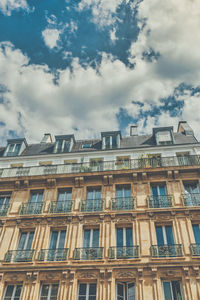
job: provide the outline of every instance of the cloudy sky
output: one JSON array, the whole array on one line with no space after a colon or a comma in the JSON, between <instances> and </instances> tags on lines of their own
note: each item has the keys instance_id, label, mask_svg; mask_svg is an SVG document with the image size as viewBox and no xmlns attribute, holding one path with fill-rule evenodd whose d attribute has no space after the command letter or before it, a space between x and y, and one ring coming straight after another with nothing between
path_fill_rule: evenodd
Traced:
<instances>
[{"instance_id":1,"label":"cloudy sky","mask_svg":"<svg viewBox=\"0 0 200 300\"><path fill-rule=\"evenodd\" d=\"M173 125L177 129L178 120L187 120L194 130L196 135L200 138L199 128L200 116L200 0L52 0L0 0L0 140L3 145L7 138L26 136L28 142L35 142L40 141L44 133L49 132L53 135L74 133L77 139L88 137L100 137L101 131L122 129L123 134L127 134L130 124L137 124L141 133L149 132L153 126Z\"/></svg>"}]
</instances>

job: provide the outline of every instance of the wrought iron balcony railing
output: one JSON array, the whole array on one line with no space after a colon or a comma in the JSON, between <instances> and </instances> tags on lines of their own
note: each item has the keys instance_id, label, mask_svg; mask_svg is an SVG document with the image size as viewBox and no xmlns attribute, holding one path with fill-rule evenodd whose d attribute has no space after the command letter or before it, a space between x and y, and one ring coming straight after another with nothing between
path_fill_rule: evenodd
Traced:
<instances>
[{"instance_id":1,"label":"wrought iron balcony railing","mask_svg":"<svg viewBox=\"0 0 200 300\"><path fill-rule=\"evenodd\" d=\"M8 205L10 204L3 204L1 205L0 206L0 216L6 216L10 206Z\"/></svg>"},{"instance_id":2,"label":"wrought iron balcony railing","mask_svg":"<svg viewBox=\"0 0 200 300\"><path fill-rule=\"evenodd\" d=\"M173 196L171 195L151 195L150 197L149 195L147 199L148 203L148 207L151 208L161 208L172 207L173 205Z\"/></svg>"},{"instance_id":3,"label":"wrought iron balcony railing","mask_svg":"<svg viewBox=\"0 0 200 300\"><path fill-rule=\"evenodd\" d=\"M57 249L41 249L38 256L38 260L41 261L63 261L67 260L68 252L68 248L59 248Z\"/></svg>"},{"instance_id":4,"label":"wrought iron balcony railing","mask_svg":"<svg viewBox=\"0 0 200 300\"><path fill-rule=\"evenodd\" d=\"M138 258L139 256L139 246L124 246L122 247L110 247L109 250L109 258L112 259L127 259Z\"/></svg>"},{"instance_id":5,"label":"wrought iron balcony railing","mask_svg":"<svg viewBox=\"0 0 200 300\"><path fill-rule=\"evenodd\" d=\"M42 212L43 207L43 203L34 202L32 203L23 203L20 208L19 214L22 215L30 215L41 214Z\"/></svg>"},{"instance_id":6,"label":"wrought iron balcony railing","mask_svg":"<svg viewBox=\"0 0 200 300\"><path fill-rule=\"evenodd\" d=\"M200 244L196 244L196 242L194 245L194 243L190 245L191 253L193 256L200 256Z\"/></svg>"},{"instance_id":7,"label":"wrought iron balcony railing","mask_svg":"<svg viewBox=\"0 0 200 300\"><path fill-rule=\"evenodd\" d=\"M76 248L74 251L74 259L77 260L95 260L102 259L103 257L103 247L89 247L87 248Z\"/></svg>"},{"instance_id":8,"label":"wrought iron balcony railing","mask_svg":"<svg viewBox=\"0 0 200 300\"><path fill-rule=\"evenodd\" d=\"M182 197L183 205L186 206L200 206L200 193L193 193L191 194L183 194Z\"/></svg>"},{"instance_id":9,"label":"wrought iron balcony railing","mask_svg":"<svg viewBox=\"0 0 200 300\"><path fill-rule=\"evenodd\" d=\"M134 159L126 161L103 161L97 165L90 162L65 164L46 166L38 166L14 168L8 168L0 169L0 176L3 178L9 177L32 176L44 175L53 174L62 174L86 172L100 172L104 171L136 169L151 168L171 167L180 166L193 166L200 165L200 155L187 155L189 156L179 157L175 156L169 157L146 158Z\"/></svg>"},{"instance_id":10,"label":"wrought iron balcony railing","mask_svg":"<svg viewBox=\"0 0 200 300\"><path fill-rule=\"evenodd\" d=\"M163 245L161 246L157 245L153 245L151 246L150 250L152 257L181 257L183 256L182 245L180 244L175 244L171 245Z\"/></svg>"},{"instance_id":11,"label":"wrought iron balcony railing","mask_svg":"<svg viewBox=\"0 0 200 300\"><path fill-rule=\"evenodd\" d=\"M33 260L33 257L35 250L9 250L6 254L4 260L6 262L29 262Z\"/></svg>"},{"instance_id":12,"label":"wrought iron balcony railing","mask_svg":"<svg viewBox=\"0 0 200 300\"><path fill-rule=\"evenodd\" d=\"M73 204L73 201L69 200L65 201L55 201L50 203L49 212L52 213L64 213L71 212Z\"/></svg>"},{"instance_id":13,"label":"wrought iron balcony railing","mask_svg":"<svg viewBox=\"0 0 200 300\"><path fill-rule=\"evenodd\" d=\"M118 198L113 198L111 202L111 210L130 210L134 209L135 205L134 206L135 202L136 199L132 197L116 197Z\"/></svg>"},{"instance_id":14,"label":"wrought iron balcony railing","mask_svg":"<svg viewBox=\"0 0 200 300\"><path fill-rule=\"evenodd\" d=\"M80 211L84 212L88 212L103 211L103 207L105 205L103 205L104 203L102 199L86 199L88 200L81 201L80 206Z\"/></svg>"}]
</instances>

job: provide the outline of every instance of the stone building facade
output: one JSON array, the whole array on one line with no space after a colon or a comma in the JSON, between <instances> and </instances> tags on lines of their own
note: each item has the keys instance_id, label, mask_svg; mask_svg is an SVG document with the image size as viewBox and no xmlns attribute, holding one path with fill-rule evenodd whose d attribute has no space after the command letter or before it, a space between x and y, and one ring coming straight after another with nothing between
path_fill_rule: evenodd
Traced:
<instances>
[{"instance_id":1,"label":"stone building facade","mask_svg":"<svg viewBox=\"0 0 200 300\"><path fill-rule=\"evenodd\" d=\"M0 299L11 300L27 300L31 299L50 300L61 299L78 300L200 300L200 193L199 189L200 171L200 145L187 122L179 122L177 133L170 127L154 128L151 135L138 135L136 126L131 126L129 137L122 137L120 131L102 132L100 139L76 141L73 135L56 136L53 142L50 134L46 134L39 144L27 144L26 139L16 139L8 140L7 146L0 149Z\"/></svg>"}]
</instances>

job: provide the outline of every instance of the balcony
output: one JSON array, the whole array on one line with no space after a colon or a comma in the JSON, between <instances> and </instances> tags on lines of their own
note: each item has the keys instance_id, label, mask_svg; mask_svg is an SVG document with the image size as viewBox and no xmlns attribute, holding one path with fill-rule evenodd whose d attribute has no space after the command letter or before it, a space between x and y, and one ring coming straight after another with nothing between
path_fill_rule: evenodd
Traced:
<instances>
[{"instance_id":1,"label":"balcony","mask_svg":"<svg viewBox=\"0 0 200 300\"><path fill-rule=\"evenodd\" d=\"M73 202L69 200L67 201L55 201L50 203L49 212L50 213L66 213L71 212L73 203Z\"/></svg>"},{"instance_id":2,"label":"balcony","mask_svg":"<svg viewBox=\"0 0 200 300\"><path fill-rule=\"evenodd\" d=\"M67 260L68 252L69 249L67 248L61 248L59 249L41 249L40 253L39 251L38 260L41 261L63 261Z\"/></svg>"},{"instance_id":3,"label":"balcony","mask_svg":"<svg viewBox=\"0 0 200 300\"><path fill-rule=\"evenodd\" d=\"M102 259L103 257L103 247L89 247L87 248L76 248L74 251L74 259L77 260L95 260Z\"/></svg>"},{"instance_id":4,"label":"balcony","mask_svg":"<svg viewBox=\"0 0 200 300\"><path fill-rule=\"evenodd\" d=\"M31 262L33 259L33 257L35 250L9 250L6 254L4 260L4 262Z\"/></svg>"},{"instance_id":5,"label":"balcony","mask_svg":"<svg viewBox=\"0 0 200 300\"><path fill-rule=\"evenodd\" d=\"M127 259L138 258L139 256L139 246L124 246L122 247L110 247L109 250L109 258L112 259Z\"/></svg>"},{"instance_id":6,"label":"balcony","mask_svg":"<svg viewBox=\"0 0 200 300\"><path fill-rule=\"evenodd\" d=\"M160 196L154 195L150 195L152 196L148 196L147 200L148 202L148 207L151 208L161 208L172 207L173 205L173 196L171 195L158 195Z\"/></svg>"},{"instance_id":7,"label":"balcony","mask_svg":"<svg viewBox=\"0 0 200 300\"><path fill-rule=\"evenodd\" d=\"M175 244L173 245L161 245L163 246L153 245L151 246L150 250L152 257L181 257L183 256L182 245L180 244Z\"/></svg>"},{"instance_id":8,"label":"balcony","mask_svg":"<svg viewBox=\"0 0 200 300\"><path fill-rule=\"evenodd\" d=\"M192 256L200 256L200 244L191 244L190 247L191 252Z\"/></svg>"},{"instance_id":9,"label":"balcony","mask_svg":"<svg viewBox=\"0 0 200 300\"><path fill-rule=\"evenodd\" d=\"M7 206L6 204L2 204L1 206L0 204L0 216L6 216L9 208L10 207L7 203Z\"/></svg>"},{"instance_id":10,"label":"balcony","mask_svg":"<svg viewBox=\"0 0 200 300\"><path fill-rule=\"evenodd\" d=\"M183 194L182 197L183 205L186 206L200 206L200 193L194 193L192 194Z\"/></svg>"},{"instance_id":11,"label":"balcony","mask_svg":"<svg viewBox=\"0 0 200 300\"><path fill-rule=\"evenodd\" d=\"M46 166L38 166L14 168L5 168L0 170L0 176L3 178L11 177L30 176L34 176L54 174L84 173L87 172L99 172L117 170L127 170L149 168L154 168L173 167L180 166L178 167L187 166L196 166L200 165L200 155L189 155L184 157L179 157L175 156L169 157L146 158L134 159L128 161L120 162L120 164L116 161L103 161L97 165L90 162L65 164Z\"/></svg>"},{"instance_id":12,"label":"balcony","mask_svg":"<svg viewBox=\"0 0 200 300\"><path fill-rule=\"evenodd\" d=\"M86 199L88 200L81 201L80 206L80 211L85 212L92 212L103 211L103 200L101 199Z\"/></svg>"},{"instance_id":13,"label":"balcony","mask_svg":"<svg viewBox=\"0 0 200 300\"><path fill-rule=\"evenodd\" d=\"M113 198L111 202L111 210L130 210L134 209L135 198L129 197L120 197L116 198Z\"/></svg>"},{"instance_id":14,"label":"balcony","mask_svg":"<svg viewBox=\"0 0 200 300\"><path fill-rule=\"evenodd\" d=\"M22 215L33 215L40 214L42 213L43 203L34 202L32 203L23 203L20 208L19 214Z\"/></svg>"}]
</instances>

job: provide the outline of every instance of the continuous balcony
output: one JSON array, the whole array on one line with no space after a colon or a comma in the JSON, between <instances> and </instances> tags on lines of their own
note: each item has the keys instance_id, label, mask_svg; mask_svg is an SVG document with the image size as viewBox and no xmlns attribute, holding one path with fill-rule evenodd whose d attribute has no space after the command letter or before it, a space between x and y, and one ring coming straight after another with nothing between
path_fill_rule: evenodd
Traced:
<instances>
[{"instance_id":1,"label":"continuous balcony","mask_svg":"<svg viewBox=\"0 0 200 300\"><path fill-rule=\"evenodd\" d=\"M121 247L110 247L109 250L109 258L112 259L126 259L139 258L139 246L125 246Z\"/></svg>"},{"instance_id":2,"label":"continuous balcony","mask_svg":"<svg viewBox=\"0 0 200 300\"><path fill-rule=\"evenodd\" d=\"M52 213L67 213L72 211L73 201L69 200L65 201L55 201L50 203L49 212Z\"/></svg>"},{"instance_id":3,"label":"continuous balcony","mask_svg":"<svg viewBox=\"0 0 200 300\"><path fill-rule=\"evenodd\" d=\"M53 175L60 174L80 173L93 172L99 172L117 170L129 170L133 169L156 168L170 167L195 166L200 166L200 155L189 155L185 157L178 157L174 156L170 157L146 158L134 159L126 161L118 161L102 161L100 164L96 165L90 162L65 164L45 166L19 167L21 168L8 168L0 169L0 177L3 178L11 177L32 176L46 175L53 174Z\"/></svg>"},{"instance_id":4,"label":"continuous balcony","mask_svg":"<svg viewBox=\"0 0 200 300\"><path fill-rule=\"evenodd\" d=\"M150 250L152 257L181 257L183 256L182 245L180 244L175 244L171 245L160 245L162 246L156 245L152 245L150 249Z\"/></svg>"},{"instance_id":5,"label":"continuous balcony","mask_svg":"<svg viewBox=\"0 0 200 300\"><path fill-rule=\"evenodd\" d=\"M41 261L63 261L67 260L68 254L68 248L60 248L58 249L41 249L38 256L38 260Z\"/></svg>"},{"instance_id":6,"label":"continuous balcony","mask_svg":"<svg viewBox=\"0 0 200 300\"><path fill-rule=\"evenodd\" d=\"M148 207L151 208L161 208L172 207L173 205L173 196L171 195L150 195L152 196L148 196L147 200L148 204Z\"/></svg>"},{"instance_id":7,"label":"continuous balcony","mask_svg":"<svg viewBox=\"0 0 200 300\"><path fill-rule=\"evenodd\" d=\"M192 256L200 256L200 244L198 244L194 243L190 245L190 248Z\"/></svg>"},{"instance_id":8,"label":"continuous balcony","mask_svg":"<svg viewBox=\"0 0 200 300\"><path fill-rule=\"evenodd\" d=\"M4 204L0 205L0 216L6 216L8 212L10 205L9 207L9 203L8 205Z\"/></svg>"},{"instance_id":9,"label":"continuous balcony","mask_svg":"<svg viewBox=\"0 0 200 300\"><path fill-rule=\"evenodd\" d=\"M191 194L183 194L182 197L182 201L184 206L200 206L200 193L193 193Z\"/></svg>"},{"instance_id":10,"label":"continuous balcony","mask_svg":"<svg viewBox=\"0 0 200 300\"><path fill-rule=\"evenodd\" d=\"M6 254L4 260L4 262L31 262L33 259L33 257L35 250L9 250Z\"/></svg>"},{"instance_id":11,"label":"continuous balcony","mask_svg":"<svg viewBox=\"0 0 200 300\"><path fill-rule=\"evenodd\" d=\"M32 203L23 203L20 208L19 214L22 215L34 215L41 214L42 212L43 207L43 203L34 202Z\"/></svg>"},{"instance_id":12,"label":"continuous balcony","mask_svg":"<svg viewBox=\"0 0 200 300\"><path fill-rule=\"evenodd\" d=\"M103 247L90 247L86 248L86 247L84 248L76 248L74 251L74 259L77 260L95 260L102 259L103 257Z\"/></svg>"},{"instance_id":13,"label":"continuous balcony","mask_svg":"<svg viewBox=\"0 0 200 300\"><path fill-rule=\"evenodd\" d=\"M80 206L80 211L85 212L94 212L103 211L104 205L104 203L102 199L86 199L88 200L81 201Z\"/></svg>"},{"instance_id":14,"label":"continuous balcony","mask_svg":"<svg viewBox=\"0 0 200 300\"><path fill-rule=\"evenodd\" d=\"M136 198L130 197L116 197L118 198L113 198L111 201L111 210L131 210L135 208L135 207L134 203L135 205Z\"/></svg>"}]
</instances>

